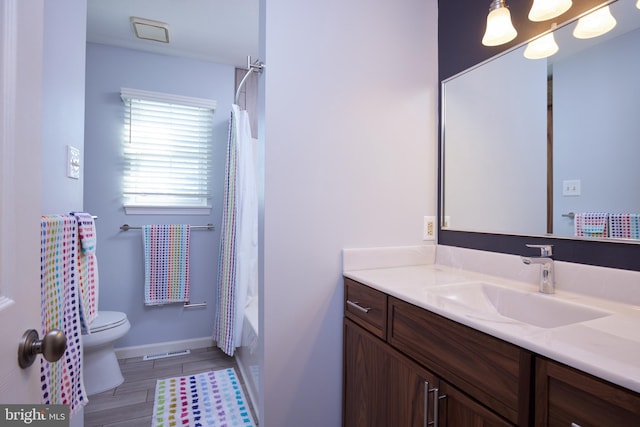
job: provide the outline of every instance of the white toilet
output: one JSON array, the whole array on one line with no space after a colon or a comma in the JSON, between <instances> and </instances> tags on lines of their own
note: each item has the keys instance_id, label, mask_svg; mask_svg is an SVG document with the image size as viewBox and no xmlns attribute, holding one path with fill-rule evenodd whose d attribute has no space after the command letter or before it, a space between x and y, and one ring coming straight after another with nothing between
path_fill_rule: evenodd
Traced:
<instances>
[{"instance_id":1,"label":"white toilet","mask_svg":"<svg viewBox=\"0 0 640 427\"><path fill-rule=\"evenodd\" d=\"M125 335L130 330L130 324L125 313L112 311L98 311L98 315L91 325L91 333L82 335L84 355L84 384L87 395L91 395L103 392L116 387L124 381L113 347L114 342Z\"/></svg>"}]
</instances>

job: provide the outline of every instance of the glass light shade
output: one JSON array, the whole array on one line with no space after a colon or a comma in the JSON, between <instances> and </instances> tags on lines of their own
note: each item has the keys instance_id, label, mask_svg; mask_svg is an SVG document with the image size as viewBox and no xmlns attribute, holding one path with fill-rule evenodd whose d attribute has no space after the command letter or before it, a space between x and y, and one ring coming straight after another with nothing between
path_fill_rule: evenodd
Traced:
<instances>
[{"instance_id":1,"label":"glass light shade","mask_svg":"<svg viewBox=\"0 0 640 427\"><path fill-rule=\"evenodd\" d=\"M636 6L639 10L640 8L640 0L638 0L636 4Z\"/></svg>"},{"instance_id":2,"label":"glass light shade","mask_svg":"<svg viewBox=\"0 0 640 427\"><path fill-rule=\"evenodd\" d=\"M487 24L485 33L482 40L482 44L486 46L497 46L508 42L512 40L516 37L517 33L511 22L511 16L507 7L500 7L490 11L487 17Z\"/></svg>"},{"instance_id":3,"label":"glass light shade","mask_svg":"<svg viewBox=\"0 0 640 427\"><path fill-rule=\"evenodd\" d=\"M559 49L554 37L553 32L551 32L530 42L527 46L524 52L524 56L529 59L540 59L551 56L556 53Z\"/></svg>"},{"instance_id":4,"label":"glass light shade","mask_svg":"<svg viewBox=\"0 0 640 427\"><path fill-rule=\"evenodd\" d=\"M576 27L573 32L573 36L580 39L586 39L596 37L606 33L615 27L617 23L615 19L611 14L609 6L605 6L579 19Z\"/></svg>"},{"instance_id":5,"label":"glass light shade","mask_svg":"<svg viewBox=\"0 0 640 427\"><path fill-rule=\"evenodd\" d=\"M534 2L528 16L529 20L534 21L545 21L556 17L567 11L572 5L572 0L534 0Z\"/></svg>"}]
</instances>

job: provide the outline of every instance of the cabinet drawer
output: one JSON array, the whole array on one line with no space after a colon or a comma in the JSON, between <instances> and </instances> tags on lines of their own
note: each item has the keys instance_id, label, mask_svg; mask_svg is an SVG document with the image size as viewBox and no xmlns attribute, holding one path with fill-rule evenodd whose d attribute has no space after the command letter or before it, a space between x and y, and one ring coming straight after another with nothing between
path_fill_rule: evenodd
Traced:
<instances>
[{"instance_id":1,"label":"cabinet drawer","mask_svg":"<svg viewBox=\"0 0 640 427\"><path fill-rule=\"evenodd\" d=\"M386 339L387 298L386 294L345 277L345 301L344 308L345 316L382 339Z\"/></svg>"},{"instance_id":2,"label":"cabinet drawer","mask_svg":"<svg viewBox=\"0 0 640 427\"><path fill-rule=\"evenodd\" d=\"M529 425L531 386L532 355L528 351L428 311L389 296L389 320L388 343L421 363L462 391L470 395L512 423L519 425Z\"/></svg>"},{"instance_id":3,"label":"cabinet drawer","mask_svg":"<svg viewBox=\"0 0 640 427\"><path fill-rule=\"evenodd\" d=\"M544 427L565 426L588 426L609 427L636 426L640 425L640 394L627 390L566 366L541 358L536 359L536 426Z\"/></svg>"}]
</instances>

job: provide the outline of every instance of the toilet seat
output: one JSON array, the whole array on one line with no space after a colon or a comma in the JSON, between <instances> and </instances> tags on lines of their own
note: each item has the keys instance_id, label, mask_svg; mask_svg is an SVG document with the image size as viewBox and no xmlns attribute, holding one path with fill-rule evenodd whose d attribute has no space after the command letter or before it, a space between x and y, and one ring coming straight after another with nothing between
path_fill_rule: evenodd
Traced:
<instances>
[{"instance_id":1,"label":"toilet seat","mask_svg":"<svg viewBox=\"0 0 640 427\"><path fill-rule=\"evenodd\" d=\"M99 311L97 316L95 320L91 323L90 328L90 333L95 333L114 328L124 324L127 320L126 314L122 312L108 311Z\"/></svg>"}]
</instances>

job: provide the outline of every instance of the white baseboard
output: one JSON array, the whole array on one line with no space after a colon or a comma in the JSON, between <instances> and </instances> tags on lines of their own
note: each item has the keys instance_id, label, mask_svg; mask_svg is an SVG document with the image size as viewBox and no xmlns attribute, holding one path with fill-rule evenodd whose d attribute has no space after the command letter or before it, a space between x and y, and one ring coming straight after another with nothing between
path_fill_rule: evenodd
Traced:
<instances>
[{"instance_id":1,"label":"white baseboard","mask_svg":"<svg viewBox=\"0 0 640 427\"><path fill-rule=\"evenodd\" d=\"M154 354L166 352L171 352L189 349L205 348L215 346L215 343L211 337L203 337L199 338L196 338L184 340L156 343L144 345L115 348L115 354L118 359L124 359L134 357L141 357L148 354Z\"/></svg>"}]
</instances>

